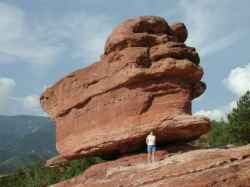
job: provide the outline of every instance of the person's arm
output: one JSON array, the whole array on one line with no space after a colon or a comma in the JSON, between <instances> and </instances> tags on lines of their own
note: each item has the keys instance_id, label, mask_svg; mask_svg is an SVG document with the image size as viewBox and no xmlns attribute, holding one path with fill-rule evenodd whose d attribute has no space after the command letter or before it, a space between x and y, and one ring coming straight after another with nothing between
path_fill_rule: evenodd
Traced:
<instances>
[{"instance_id":1,"label":"person's arm","mask_svg":"<svg viewBox=\"0 0 250 187\"><path fill-rule=\"evenodd\" d=\"M148 135L146 138L146 144L148 144Z\"/></svg>"}]
</instances>

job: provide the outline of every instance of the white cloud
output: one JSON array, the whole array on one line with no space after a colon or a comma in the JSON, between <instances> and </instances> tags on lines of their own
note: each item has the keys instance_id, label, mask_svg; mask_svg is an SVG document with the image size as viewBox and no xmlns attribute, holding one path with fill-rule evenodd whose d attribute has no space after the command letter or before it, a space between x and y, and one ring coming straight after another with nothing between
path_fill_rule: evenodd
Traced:
<instances>
[{"instance_id":1,"label":"white cloud","mask_svg":"<svg viewBox=\"0 0 250 187\"><path fill-rule=\"evenodd\" d=\"M41 108L40 107L39 96L35 95L29 95L31 96L27 96L23 98L23 105L26 110L31 112L34 113L40 112Z\"/></svg>"},{"instance_id":2,"label":"white cloud","mask_svg":"<svg viewBox=\"0 0 250 187\"><path fill-rule=\"evenodd\" d=\"M17 107L21 109L11 114L14 115L22 114L29 115L45 115L45 114L42 110L40 103L39 96L34 94L23 97L10 97L11 100L15 102L15 107Z\"/></svg>"},{"instance_id":3,"label":"white cloud","mask_svg":"<svg viewBox=\"0 0 250 187\"><path fill-rule=\"evenodd\" d=\"M227 121L228 119L227 120L227 116L232 110L232 109L236 107L237 103L236 101L231 101L231 102L227 104L224 106L217 108L209 110L201 110L194 113L194 115L199 116L205 116L212 120L217 120L215 121L223 120Z\"/></svg>"},{"instance_id":4,"label":"white cloud","mask_svg":"<svg viewBox=\"0 0 250 187\"><path fill-rule=\"evenodd\" d=\"M238 32L234 32L224 36L223 36L212 43L210 43L207 45L202 46L201 50L200 55L204 57L214 53L219 52L219 51L232 45L238 41L242 36L242 34Z\"/></svg>"},{"instance_id":5,"label":"white cloud","mask_svg":"<svg viewBox=\"0 0 250 187\"><path fill-rule=\"evenodd\" d=\"M14 6L0 2L0 35L3 37L0 37L0 63L6 63L6 59L8 61L12 60L37 64L52 64L58 62L67 55L80 60L86 60L92 63L92 60L97 60L101 54L107 35L112 27L109 26L109 21L105 16L97 15L92 16L88 15L83 12L76 12L63 15L60 20L56 19L44 20L38 23L32 21L32 18L28 17L23 10Z\"/></svg>"},{"instance_id":6,"label":"white cloud","mask_svg":"<svg viewBox=\"0 0 250 187\"><path fill-rule=\"evenodd\" d=\"M20 61L24 62L37 63L51 63L55 62L58 55L62 50L61 46L53 44L48 44L48 38L44 37L47 34L43 33L43 34L39 32L29 24L28 20L25 14L21 9L4 3L0 3L0 36L1 34L0 43L0 52L4 58L2 60L0 57L0 62L4 62L7 57L14 57Z\"/></svg>"},{"instance_id":7,"label":"white cloud","mask_svg":"<svg viewBox=\"0 0 250 187\"><path fill-rule=\"evenodd\" d=\"M74 11L68 12L60 16L60 19L53 17L47 18L42 16L40 22L34 22L38 17L43 15L37 14L33 16L39 16L34 19L22 9L16 6L6 3L0 2L0 63L30 63L31 71L35 73L31 76L37 80L45 79L44 78L50 68L55 68L51 65L62 61L64 62L69 61L69 63L78 62L93 63L94 60L98 60L100 55L102 54L105 41L112 28L110 19L102 15L90 15L82 11ZM27 96L18 96L18 93L11 97L9 96L13 87L9 85L1 80L0 85L0 113L5 114L9 103L11 104L10 111L11 109L11 114L44 114L41 109L38 96L31 94Z\"/></svg>"},{"instance_id":8,"label":"white cloud","mask_svg":"<svg viewBox=\"0 0 250 187\"><path fill-rule=\"evenodd\" d=\"M188 25L189 35L187 42L189 45L194 46L199 50L202 57L208 56L220 51L236 43L239 39L243 37L244 33L243 29L239 30L239 27L232 27L233 17L231 9L228 9L229 5L228 6L229 1L203 0L195 0L190 3L190 1L182 0L180 3L180 7L183 13L184 22Z\"/></svg>"},{"instance_id":9,"label":"white cloud","mask_svg":"<svg viewBox=\"0 0 250 187\"><path fill-rule=\"evenodd\" d=\"M224 80L225 85L235 94L238 96L239 96L243 95L246 91L250 90L250 64L246 64L248 65L241 67L237 67L231 70L228 77Z\"/></svg>"},{"instance_id":10,"label":"white cloud","mask_svg":"<svg viewBox=\"0 0 250 187\"><path fill-rule=\"evenodd\" d=\"M62 38L67 41L67 45L72 47L73 50L71 52L72 58L80 59L81 60L90 63L99 59L99 57L103 52L104 45L107 38L109 33L111 33L113 25L110 19L103 15L88 15L84 12L76 13L70 14L64 17L60 23L55 27L57 27L54 31L58 38Z\"/></svg>"},{"instance_id":11,"label":"white cloud","mask_svg":"<svg viewBox=\"0 0 250 187\"><path fill-rule=\"evenodd\" d=\"M241 67L237 67L231 70L228 76L223 80L224 84L228 87L231 92L235 94L237 98L238 98L243 95L246 91L250 90L250 63L246 65ZM237 106L237 102L235 101L231 101L231 102L225 105L214 109L208 110L201 110L194 113L194 115L203 115L208 117L211 119L216 120L220 120L222 119L227 120L227 114L232 111L232 109L236 107Z\"/></svg>"},{"instance_id":12,"label":"white cloud","mask_svg":"<svg viewBox=\"0 0 250 187\"><path fill-rule=\"evenodd\" d=\"M19 38L22 34L24 26L24 15L22 11L16 8L3 3L0 3L0 32L5 34L1 37L1 41L4 42L12 41Z\"/></svg>"},{"instance_id":13,"label":"white cloud","mask_svg":"<svg viewBox=\"0 0 250 187\"><path fill-rule=\"evenodd\" d=\"M221 110L217 109L212 109L214 110L201 110L197 112L194 113L194 115L199 116L205 116L211 119L212 120L218 120L225 119L226 117L225 113Z\"/></svg>"},{"instance_id":14,"label":"white cloud","mask_svg":"<svg viewBox=\"0 0 250 187\"><path fill-rule=\"evenodd\" d=\"M15 81L13 79L7 78L2 78L4 77L0 78L0 111L1 113L5 113L7 111L8 105L8 101L11 94L13 90L16 85Z\"/></svg>"}]
</instances>

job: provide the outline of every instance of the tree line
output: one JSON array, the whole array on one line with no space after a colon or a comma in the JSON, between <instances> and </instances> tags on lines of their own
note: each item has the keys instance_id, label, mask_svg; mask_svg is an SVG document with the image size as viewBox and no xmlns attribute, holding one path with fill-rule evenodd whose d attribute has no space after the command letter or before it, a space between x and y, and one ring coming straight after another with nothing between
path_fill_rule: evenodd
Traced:
<instances>
[{"instance_id":1,"label":"tree line","mask_svg":"<svg viewBox=\"0 0 250 187\"><path fill-rule=\"evenodd\" d=\"M227 116L227 120L220 119L222 120L218 121L212 121L212 128L210 132L204 136L202 136L199 140L195 142L195 144L199 144L206 145L210 147L216 147L221 146L232 145L236 146L243 145L250 143L250 91L248 91L242 96L241 96L237 103L237 104Z\"/></svg>"}]
</instances>

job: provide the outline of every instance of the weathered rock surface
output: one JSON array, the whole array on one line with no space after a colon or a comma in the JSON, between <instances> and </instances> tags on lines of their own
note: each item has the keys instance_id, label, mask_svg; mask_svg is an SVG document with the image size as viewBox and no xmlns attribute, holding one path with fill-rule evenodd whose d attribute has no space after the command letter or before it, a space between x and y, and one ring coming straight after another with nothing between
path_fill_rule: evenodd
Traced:
<instances>
[{"instance_id":1,"label":"weathered rock surface","mask_svg":"<svg viewBox=\"0 0 250 187\"><path fill-rule=\"evenodd\" d=\"M171 28L177 37L177 40L180 42L185 42L186 38L187 40L188 34L187 29L185 25L182 23L175 23L171 25Z\"/></svg>"},{"instance_id":2,"label":"weathered rock surface","mask_svg":"<svg viewBox=\"0 0 250 187\"><path fill-rule=\"evenodd\" d=\"M209 130L211 124L207 118L191 117L191 101L202 94L207 86L200 81L204 72L199 65L199 57L195 49L187 46L183 43L187 37L187 30L184 24L178 23L171 26L162 18L151 16L147 17L139 17L125 21L112 32L105 45L105 51L100 61L70 74L45 91L41 97L41 103L43 108L53 119L56 123L57 143L57 149L64 158L73 158L87 155L110 154L121 154L142 149L145 145L145 136L153 129L157 136L157 144L164 144L168 142L185 141L195 139Z\"/></svg>"},{"instance_id":3,"label":"weathered rock surface","mask_svg":"<svg viewBox=\"0 0 250 187\"><path fill-rule=\"evenodd\" d=\"M47 160L45 166L48 167L52 167L50 168L61 166L68 163L70 161L66 159L62 156L60 155L58 155L51 158L52 159Z\"/></svg>"},{"instance_id":4,"label":"weathered rock surface","mask_svg":"<svg viewBox=\"0 0 250 187\"><path fill-rule=\"evenodd\" d=\"M207 149L190 151L185 153L170 155L165 151L157 151L157 161L154 163L146 163L146 154L142 154L121 158L117 160L103 163L95 165L86 170L83 174L72 179L51 186L54 187L132 187L137 187L141 186L148 187L250 187L250 145L240 147L227 149Z\"/></svg>"}]
</instances>

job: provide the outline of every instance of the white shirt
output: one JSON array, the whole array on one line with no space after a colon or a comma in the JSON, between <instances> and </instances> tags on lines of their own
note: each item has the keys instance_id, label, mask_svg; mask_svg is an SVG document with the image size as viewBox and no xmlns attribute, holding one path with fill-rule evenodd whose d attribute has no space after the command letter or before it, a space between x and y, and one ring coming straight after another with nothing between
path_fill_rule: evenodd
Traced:
<instances>
[{"instance_id":1,"label":"white shirt","mask_svg":"<svg viewBox=\"0 0 250 187\"><path fill-rule=\"evenodd\" d=\"M155 143L156 137L153 135L149 134L146 139L147 146L148 145L155 145Z\"/></svg>"}]
</instances>

